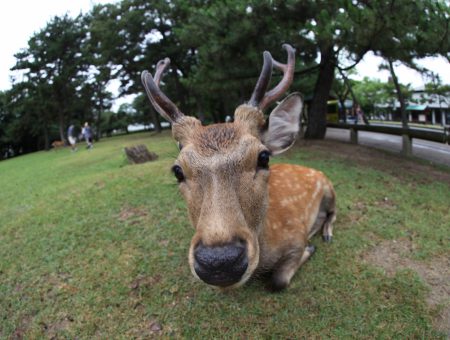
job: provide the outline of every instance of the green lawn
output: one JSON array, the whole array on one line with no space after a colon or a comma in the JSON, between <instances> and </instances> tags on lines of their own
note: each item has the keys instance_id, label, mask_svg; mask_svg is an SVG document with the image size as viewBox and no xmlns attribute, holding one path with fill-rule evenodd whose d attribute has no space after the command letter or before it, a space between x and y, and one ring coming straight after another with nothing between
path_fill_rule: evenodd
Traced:
<instances>
[{"instance_id":1,"label":"green lawn","mask_svg":"<svg viewBox=\"0 0 450 340\"><path fill-rule=\"evenodd\" d=\"M178 152L167 131L161 135L135 134L102 140L90 151L82 149L72 154L68 149L36 153L0 162L0 320L0 338L145 338L156 336L206 339L214 338L446 338L436 327L436 319L450 303L448 296L432 307L426 301L431 289L419 274L410 269L401 268L393 275L365 260L365 255L384 242L408 240L415 250L406 255L414 262L430 266L434 260L450 256L450 177L448 172L419 164L427 171L413 171L415 163L354 146L359 153L372 153L372 161L339 153L329 143L299 147L272 161L301 164L320 169L334 182L337 193L338 216L332 245L324 244L318 237L313 240L318 252L301 268L286 291L276 294L268 292L263 281L254 280L239 290L223 293L194 280L187 265L187 252L192 231L170 167ZM123 147L143 143L159 155L158 161L141 165L127 165L123 152Z\"/></svg>"}]
</instances>

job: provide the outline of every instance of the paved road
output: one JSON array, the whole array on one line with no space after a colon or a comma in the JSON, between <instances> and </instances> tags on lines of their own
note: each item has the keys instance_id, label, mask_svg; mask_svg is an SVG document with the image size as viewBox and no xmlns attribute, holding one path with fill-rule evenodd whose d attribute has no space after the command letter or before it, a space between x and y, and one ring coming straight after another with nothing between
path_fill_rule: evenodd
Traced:
<instances>
[{"instance_id":1,"label":"paved road","mask_svg":"<svg viewBox=\"0 0 450 340\"><path fill-rule=\"evenodd\" d=\"M413 139L413 156L427 160L433 163L445 165L450 167L450 145L418 139ZM358 144L378 148L393 152L400 153L402 146L402 140L401 136L362 131L358 131ZM345 129L327 128L326 138L347 142L350 142L350 131Z\"/></svg>"}]
</instances>

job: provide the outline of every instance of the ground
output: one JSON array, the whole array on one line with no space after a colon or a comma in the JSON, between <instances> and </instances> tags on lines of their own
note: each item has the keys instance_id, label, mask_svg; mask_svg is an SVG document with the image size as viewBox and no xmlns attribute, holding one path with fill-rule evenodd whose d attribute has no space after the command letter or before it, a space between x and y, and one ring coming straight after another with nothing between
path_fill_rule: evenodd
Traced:
<instances>
[{"instance_id":1,"label":"ground","mask_svg":"<svg viewBox=\"0 0 450 340\"><path fill-rule=\"evenodd\" d=\"M338 214L332 244L324 244L319 237L312 239L317 251L299 271L286 291L276 294L267 291L263 279L254 279L239 290L223 293L194 280L187 265L187 251L192 232L185 207L170 169L177 154L177 148L166 131L161 135L144 133L103 139L93 150L82 149L72 154L69 149L37 153L0 162L0 338L151 338L156 336L182 338L211 338L225 336L232 338L428 338L444 339L449 336L449 287L450 171L368 148L330 141L299 143L282 157L274 157L271 161L306 165L323 171L332 181L336 189ZM158 161L137 165L128 165L123 150L125 146L144 144L159 155Z\"/></svg>"},{"instance_id":2,"label":"ground","mask_svg":"<svg viewBox=\"0 0 450 340\"><path fill-rule=\"evenodd\" d=\"M426 301L430 308L438 311L434 318L434 324L436 328L450 335L450 258L446 256L435 257L424 263L419 261L415 261L411 258L414 252L414 243L409 239L399 239L390 241L380 240L378 244L369 251L364 254L364 260L373 265L381 267L386 273L390 277L394 276L397 271L406 269L411 270L418 274L425 283L429 289L427 296Z\"/></svg>"},{"instance_id":3,"label":"ground","mask_svg":"<svg viewBox=\"0 0 450 340\"><path fill-rule=\"evenodd\" d=\"M448 253L442 256L432 257L424 263L413 259L415 248L413 241L413 236L396 240L384 240L371 233L370 238L377 240L375 245L362 255L363 259L368 263L382 268L388 276L393 277L397 271L408 269L417 273L427 286L429 290L426 301L430 308L437 311L433 321L435 327L450 336L450 257ZM446 185L450 184L450 173L430 166L418 160L409 160L405 158L400 158L396 155L360 146L351 145L347 143L337 143L329 141L317 141L311 142L302 140L297 143L297 147L316 152L327 152L332 148L337 157L388 173L401 179L407 176L416 177L416 181L425 183L438 181ZM392 208L392 202L386 197L379 204L387 209ZM364 209L364 204L357 204L357 210ZM450 221L446 222L450 228ZM450 243L450 236L446 240Z\"/></svg>"}]
</instances>

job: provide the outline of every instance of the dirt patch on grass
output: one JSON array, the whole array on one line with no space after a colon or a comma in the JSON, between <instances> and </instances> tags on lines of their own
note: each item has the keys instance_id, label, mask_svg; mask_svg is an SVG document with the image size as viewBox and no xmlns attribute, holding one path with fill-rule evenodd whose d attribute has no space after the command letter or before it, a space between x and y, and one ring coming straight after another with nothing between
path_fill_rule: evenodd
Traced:
<instances>
[{"instance_id":1,"label":"dirt patch on grass","mask_svg":"<svg viewBox=\"0 0 450 340\"><path fill-rule=\"evenodd\" d=\"M421 182L428 182L439 181L444 182L450 185L450 171L444 171L430 165L424 164L421 162L403 157L397 154L392 154L372 148L335 141L326 140L316 141L310 141L300 140L297 144L299 148L312 151L314 155L317 151L323 155L318 155L322 160L324 153L328 154L332 153L332 157L338 158L347 161L352 161L364 166L376 169L390 174L396 177L404 179L406 176L420 179Z\"/></svg>"},{"instance_id":2,"label":"dirt patch on grass","mask_svg":"<svg viewBox=\"0 0 450 340\"><path fill-rule=\"evenodd\" d=\"M149 214L148 213L144 208L132 207L125 207L123 208L122 208L118 216L118 220L122 222L133 220L145 217Z\"/></svg>"},{"instance_id":3,"label":"dirt patch on grass","mask_svg":"<svg viewBox=\"0 0 450 340\"><path fill-rule=\"evenodd\" d=\"M66 331L70 328L72 323L74 320L71 316L67 315L65 315L61 317L61 318L54 322L50 323L42 323L43 330L45 333L48 339L57 339L62 338L62 333Z\"/></svg>"},{"instance_id":4,"label":"dirt patch on grass","mask_svg":"<svg viewBox=\"0 0 450 340\"><path fill-rule=\"evenodd\" d=\"M388 276L393 276L399 269L409 269L415 271L429 287L430 289L426 302L432 308L437 308L439 312L437 314L434 321L435 328L446 333L450 337L450 258L446 257L437 257L426 263L418 261L415 261L410 258L415 249L414 243L407 239L402 239L398 240L389 240L382 241L364 256L364 261L383 268Z\"/></svg>"},{"instance_id":5,"label":"dirt patch on grass","mask_svg":"<svg viewBox=\"0 0 450 340\"><path fill-rule=\"evenodd\" d=\"M136 290L142 288L142 287L151 286L160 282L162 278L161 275L150 276L146 276L140 275L134 280L129 284L129 288L133 290Z\"/></svg>"},{"instance_id":6,"label":"dirt patch on grass","mask_svg":"<svg viewBox=\"0 0 450 340\"><path fill-rule=\"evenodd\" d=\"M10 337L10 339L19 340L20 340L24 339L25 335L27 332L33 320L33 317L29 315L25 315L27 316L22 317L19 322L14 332ZM2 339L4 335L2 333L0 329L0 336Z\"/></svg>"}]
</instances>

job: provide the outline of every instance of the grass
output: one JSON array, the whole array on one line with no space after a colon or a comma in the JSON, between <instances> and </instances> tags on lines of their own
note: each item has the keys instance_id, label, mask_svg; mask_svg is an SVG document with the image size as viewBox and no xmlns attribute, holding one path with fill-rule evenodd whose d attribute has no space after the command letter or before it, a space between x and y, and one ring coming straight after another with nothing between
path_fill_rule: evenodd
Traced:
<instances>
[{"instance_id":1,"label":"grass","mask_svg":"<svg viewBox=\"0 0 450 340\"><path fill-rule=\"evenodd\" d=\"M426 262L436 257L450 255L448 231L450 226L450 183L430 181L427 173L395 174L380 167L371 167L338 155L332 150L296 149L273 161L307 165L324 171L334 183L338 197L338 217L335 227L335 241L330 245L323 244L319 238L312 239L318 251L296 275L286 292L272 294L264 289L264 282L254 280L239 290L222 293L194 280L187 265L187 251L192 233L185 207L169 169L177 154L176 146L167 132L160 135L138 134L107 139L97 144L91 152L83 149L72 155L68 150L41 152L0 162L0 317L0 338L16 337L35 338L146 338L154 336L192 338L410 338L446 338L432 326L436 310L426 305L428 287L413 270L401 270L391 277L379 268L363 260L363 255L383 240L410 238L415 245L414 260ZM122 147L142 142L159 155L158 161L141 165L127 165Z\"/></svg>"}]
</instances>

